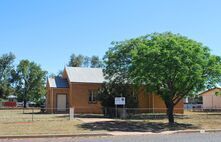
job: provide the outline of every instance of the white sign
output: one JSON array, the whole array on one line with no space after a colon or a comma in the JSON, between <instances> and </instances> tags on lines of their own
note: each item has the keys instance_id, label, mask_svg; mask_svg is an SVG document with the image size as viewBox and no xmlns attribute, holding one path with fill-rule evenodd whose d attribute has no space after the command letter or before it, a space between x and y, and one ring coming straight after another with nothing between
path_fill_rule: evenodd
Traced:
<instances>
[{"instance_id":1,"label":"white sign","mask_svg":"<svg viewBox=\"0 0 221 142\"><path fill-rule=\"evenodd\" d=\"M115 97L115 105L125 105L125 97Z\"/></svg>"}]
</instances>

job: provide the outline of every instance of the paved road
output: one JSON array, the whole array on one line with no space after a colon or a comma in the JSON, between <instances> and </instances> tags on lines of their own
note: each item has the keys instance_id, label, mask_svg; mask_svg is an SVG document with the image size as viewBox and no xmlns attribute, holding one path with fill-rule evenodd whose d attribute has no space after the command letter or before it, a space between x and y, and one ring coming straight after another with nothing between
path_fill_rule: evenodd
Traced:
<instances>
[{"instance_id":1,"label":"paved road","mask_svg":"<svg viewBox=\"0 0 221 142\"><path fill-rule=\"evenodd\" d=\"M104 137L99 137L79 138L56 138L38 139L33 139L7 140L0 140L0 142L220 142L221 140L221 133L205 133L203 134L196 133L192 134L182 134L162 135L146 135L128 136L124 136Z\"/></svg>"}]
</instances>

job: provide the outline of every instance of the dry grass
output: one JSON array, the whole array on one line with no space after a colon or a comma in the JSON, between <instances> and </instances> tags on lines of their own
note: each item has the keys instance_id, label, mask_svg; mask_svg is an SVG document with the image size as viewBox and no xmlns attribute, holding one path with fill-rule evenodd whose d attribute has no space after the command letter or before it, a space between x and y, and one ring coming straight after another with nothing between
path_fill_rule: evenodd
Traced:
<instances>
[{"instance_id":1,"label":"dry grass","mask_svg":"<svg viewBox=\"0 0 221 142\"><path fill-rule=\"evenodd\" d=\"M167 118L159 118L158 116L149 118L150 119L134 119L115 121L97 121L80 124L82 125L80 126L86 130L91 130L98 131L103 130L108 131L112 131L133 132L150 132L157 133L165 131L183 130L204 129L221 129L221 112L209 112L211 113L203 112L185 112L185 113L182 118L180 115L179 117L175 118L176 124L172 126L167 123L168 122Z\"/></svg>"},{"instance_id":2,"label":"dry grass","mask_svg":"<svg viewBox=\"0 0 221 142\"><path fill-rule=\"evenodd\" d=\"M35 114L33 115L34 121L32 121L32 110L26 110L23 114L23 110L0 110L0 129L1 127L0 135L35 135L44 134L42 135L49 134L74 134L96 132L119 131L131 131L140 132L144 131L153 132L159 132L171 130L176 130L199 129L221 129L221 112L216 113L216 112L207 113L205 112L185 112L184 117L180 117L175 119L178 125L171 127L167 125L167 118L162 119L128 120L122 121L115 120L107 122L108 121L100 121L90 122L86 123L77 119L69 121L68 114L40 114L38 110L34 110ZM103 118L93 118L99 120Z\"/></svg>"},{"instance_id":3,"label":"dry grass","mask_svg":"<svg viewBox=\"0 0 221 142\"><path fill-rule=\"evenodd\" d=\"M182 117L178 118L175 118L175 121L180 124L189 124L193 126L194 128L203 129L221 129L221 112L195 112L185 111L183 119ZM164 119L150 119L144 121L151 123L153 122L160 123L166 123L169 121L166 118Z\"/></svg>"},{"instance_id":4,"label":"dry grass","mask_svg":"<svg viewBox=\"0 0 221 142\"><path fill-rule=\"evenodd\" d=\"M181 123L188 123L198 127L201 129L221 129L221 112L185 112L185 116L186 115L189 117L186 119L180 119L176 122Z\"/></svg>"},{"instance_id":5,"label":"dry grass","mask_svg":"<svg viewBox=\"0 0 221 142\"><path fill-rule=\"evenodd\" d=\"M38 114L39 110L34 111L36 114L33 115L33 120L35 121L32 121L32 110L25 110L23 114L23 110L13 110L9 109L11 110L0 110L0 129L1 127L0 135L34 135L45 134L73 134L84 133L88 133L89 131L83 129L78 127L82 122L78 120L69 120L68 114Z\"/></svg>"},{"instance_id":6,"label":"dry grass","mask_svg":"<svg viewBox=\"0 0 221 142\"><path fill-rule=\"evenodd\" d=\"M36 135L43 134L41 135L50 134L73 134L84 133L89 132L78 127L79 124L81 124L81 122L76 120L72 121L47 121L43 120L41 121L31 122L27 122L21 123L23 122L4 123L0 123L0 129L1 127L0 135Z\"/></svg>"},{"instance_id":7,"label":"dry grass","mask_svg":"<svg viewBox=\"0 0 221 142\"><path fill-rule=\"evenodd\" d=\"M69 119L68 114L42 114L39 109L28 109L22 110L24 109L0 109L0 123L3 122L28 122L44 120L48 121L51 120L67 120Z\"/></svg>"}]
</instances>

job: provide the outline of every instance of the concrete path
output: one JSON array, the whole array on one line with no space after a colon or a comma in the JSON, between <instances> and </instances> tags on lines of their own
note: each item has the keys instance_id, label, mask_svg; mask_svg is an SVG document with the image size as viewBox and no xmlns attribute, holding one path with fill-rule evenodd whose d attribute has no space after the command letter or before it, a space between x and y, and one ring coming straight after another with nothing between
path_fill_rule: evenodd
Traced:
<instances>
[{"instance_id":1,"label":"concrete path","mask_svg":"<svg viewBox=\"0 0 221 142\"><path fill-rule=\"evenodd\" d=\"M117 119L105 118L76 118L76 119L81 121L85 123L89 123L102 122L113 121L117 121Z\"/></svg>"}]
</instances>

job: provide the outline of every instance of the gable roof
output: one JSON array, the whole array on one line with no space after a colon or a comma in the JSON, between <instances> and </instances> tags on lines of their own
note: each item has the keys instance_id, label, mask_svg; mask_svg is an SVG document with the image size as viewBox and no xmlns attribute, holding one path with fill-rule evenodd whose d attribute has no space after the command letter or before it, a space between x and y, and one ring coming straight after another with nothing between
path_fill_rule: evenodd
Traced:
<instances>
[{"instance_id":1,"label":"gable roof","mask_svg":"<svg viewBox=\"0 0 221 142\"><path fill-rule=\"evenodd\" d=\"M218 90L216 89L221 90L221 88L219 87L214 87L216 88L212 88L205 91L199 93L199 95L203 95L202 96L207 93L211 91Z\"/></svg>"},{"instance_id":2,"label":"gable roof","mask_svg":"<svg viewBox=\"0 0 221 142\"><path fill-rule=\"evenodd\" d=\"M103 83L105 80L102 69L100 68L91 68L75 67L66 67L65 69L70 82L75 83Z\"/></svg>"},{"instance_id":3,"label":"gable roof","mask_svg":"<svg viewBox=\"0 0 221 142\"><path fill-rule=\"evenodd\" d=\"M56 88L68 88L69 87L68 82L67 80L60 77L50 77L52 78L48 78L49 87Z\"/></svg>"}]
</instances>

